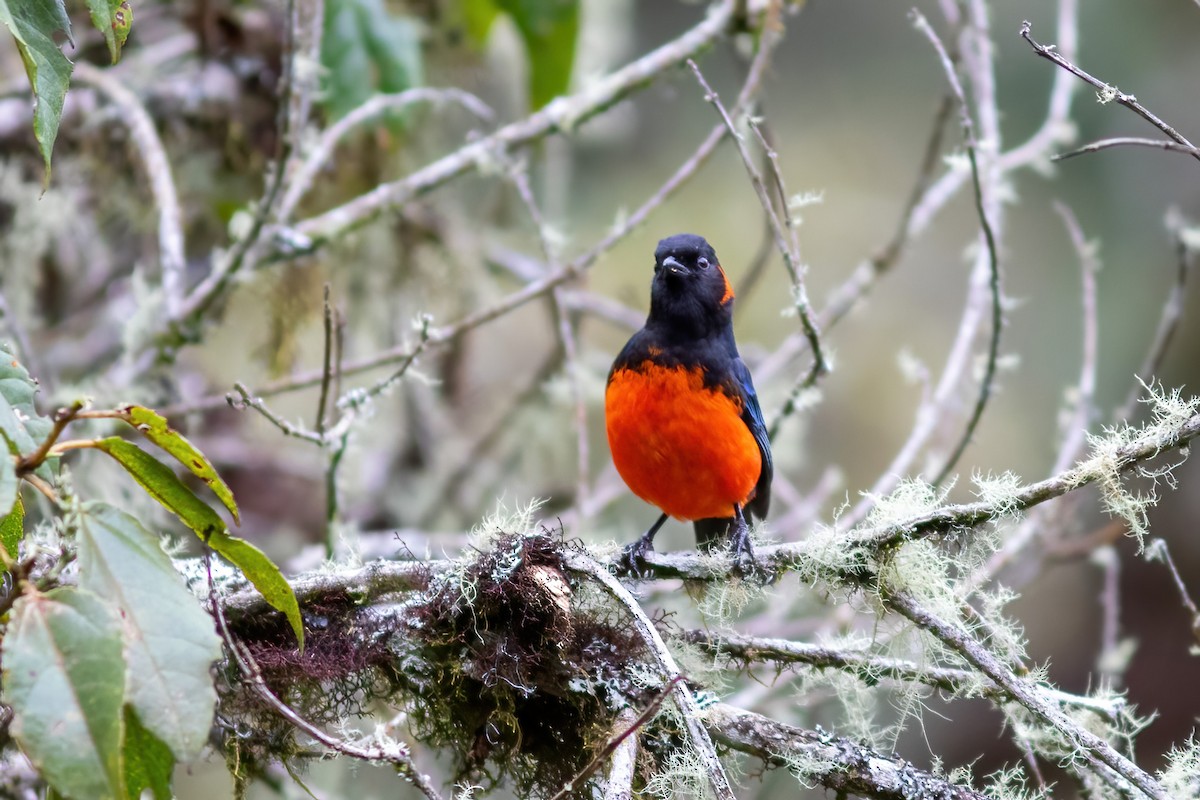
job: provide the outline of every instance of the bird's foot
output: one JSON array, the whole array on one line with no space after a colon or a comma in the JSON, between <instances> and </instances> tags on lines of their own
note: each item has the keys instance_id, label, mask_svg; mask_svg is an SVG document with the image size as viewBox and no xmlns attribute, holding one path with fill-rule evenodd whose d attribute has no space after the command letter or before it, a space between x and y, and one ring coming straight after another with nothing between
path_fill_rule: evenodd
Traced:
<instances>
[{"instance_id":1,"label":"bird's foot","mask_svg":"<svg viewBox=\"0 0 1200 800\"><path fill-rule=\"evenodd\" d=\"M626 573L635 578L645 577L648 571L646 557L649 553L654 552L652 538L648 536L643 536L625 547L615 564L618 571Z\"/></svg>"},{"instance_id":2,"label":"bird's foot","mask_svg":"<svg viewBox=\"0 0 1200 800\"><path fill-rule=\"evenodd\" d=\"M730 538L733 561L733 573L744 579L762 577L762 571L756 561L750 537L750 529L744 518L739 518L735 523Z\"/></svg>"}]
</instances>

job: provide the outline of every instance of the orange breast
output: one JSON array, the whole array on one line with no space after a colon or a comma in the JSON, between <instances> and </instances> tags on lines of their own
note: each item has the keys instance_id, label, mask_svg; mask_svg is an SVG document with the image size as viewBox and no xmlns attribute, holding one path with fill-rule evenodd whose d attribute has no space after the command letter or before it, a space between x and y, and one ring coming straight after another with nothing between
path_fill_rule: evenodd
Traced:
<instances>
[{"instance_id":1,"label":"orange breast","mask_svg":"<svg viewBox=\"0 0 1200 800\"><path fill-rule=\"evenodd\" d=\"M606 424L609 443L616 468L630 489L638 496L676 518L686 520L734 516L733 504L745 504L752 496L761 468L761 456L752 434L742 420L740 403L717 389L705 388L700 369L669 368L646 362L635 369L620 369L611 377L606 394Z\"/></svg>"}]
</instances>

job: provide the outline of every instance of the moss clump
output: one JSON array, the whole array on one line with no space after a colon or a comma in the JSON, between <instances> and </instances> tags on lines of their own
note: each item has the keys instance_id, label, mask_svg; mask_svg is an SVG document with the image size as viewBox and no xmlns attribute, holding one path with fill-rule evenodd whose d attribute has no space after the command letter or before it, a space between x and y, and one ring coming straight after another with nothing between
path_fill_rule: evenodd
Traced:
<instances>
[{"instance_id":1,"label":"moss clump","mask_svg":"<svg viewBox=\"0 0 1200 800\"><path fill-rule=\"evenodd\" d=\"M370 739L379 733L356 736L346 723L355 718L404 711L414 739L452 755L460 782L489 790L504 780L520 797L550 797L572 781L619 730L618 713L648 707L664 690L662 676L624 612L587 578L567 571L560 530L520 534L503 533L488 540L486 550L425 581L423 590L375 598L368 603L348 592L329 594L304 604L307 645L302 655L283 616L273 613L231 620L235 637L245 644L271 690L304 718L349 739ZM236 664L228 660L219 667L218 686L221 697L218 725L229 767L240 783L265 775L265 766L282 761L299 767L313 751L242 676ZM687 742L667 713L642 728L641 782ZM591 798L592 782L578 781L571 796Z\"/></svg>"},{"instance_id":2,"label":"moss clump","mask_svg":"<svg viewBox=\"0 0 1200 800\"><path fill-rule=\"evenodd\" d=\"M642 640L615 613L573 580L564 567L560 537L546 531L523 535L500 535L490 551L436 581L413 611L410 631L392 641L406 666L399 676L410 696L410 718L418 739L456 753L461 777L490 786L508 776L520 796L552 795L581 771L613 734L616 715L621 708L643 705L655 694L631 679L631 667L646 658ZM575 786L576 796L591 797L589 785Z\"/></svg>"},{"instance_id":3,"label":"moss clump","mask_svg":"<svg viewBox=\"0 0 1200 800\"><path fill-rule=\"evenodd\" d=\"M387 633L367 637L355 629L356 604L345 596L333 596L305 606L306 648L300 654L294 634L281 614L267 614L237 621L233 633L250 654L270 691L312 723L334 727L348 719L366 716L366 708L375 699L385 699L395 692L394 662L387 645ZM219 665L216 684L220 698L218 727L229 768L239 782L263 776L266 765L292 759L302 748L295 740L296 729L261 698L230 657Z\"/></svg>"}]
</instances>

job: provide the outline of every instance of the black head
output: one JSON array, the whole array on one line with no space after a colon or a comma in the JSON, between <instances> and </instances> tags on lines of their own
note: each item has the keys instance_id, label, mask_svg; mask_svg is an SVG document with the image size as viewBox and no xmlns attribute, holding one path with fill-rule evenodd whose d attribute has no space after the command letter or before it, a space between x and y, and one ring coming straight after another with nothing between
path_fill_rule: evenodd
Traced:
<instances>
[{"instance_id":1,"label":"black head","mask_svg":"<svg viewBox=\"0 0 1200 800\"><path fill-rule=\"evenodd\" d=\"M655 252L654 276L652 286L650 322L673 326L684 334L700 336L728 326L731 320L734 294L713 249L704 238L690 234L677 234L660 241Z\"/></svg>"}]
</instances>

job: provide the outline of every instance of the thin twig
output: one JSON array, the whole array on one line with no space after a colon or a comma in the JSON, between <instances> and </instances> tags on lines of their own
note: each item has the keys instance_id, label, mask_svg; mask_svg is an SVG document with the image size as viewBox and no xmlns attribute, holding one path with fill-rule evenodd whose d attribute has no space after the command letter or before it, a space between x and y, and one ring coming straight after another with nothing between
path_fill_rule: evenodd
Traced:
<instances>
[{"instance_id":1,"label":"thin twig","mask_svg":"<svg viewBox=\"0 0 1200 800\"><path fill-rule=\"evenodd\" d=\"M918 204L925 195L932 183L933 173L940 162L944 136L948 121L955 106L954 96L945 95L935 113L916 179L904 206L891 239L873 255L858 266L847 281L834 290L818 318L822 328L827 329L842 319L875 281L888 272L900 259L912 239L911 221Z\"/></svg>"},{"instance_id":2,"label":"thin twig","mask_svg":"<svg viewBox=\"0 0 1200 800\"><path fill-rule=\"evenodd\" d=\"M575 503L585 505L589 491L589 456L587 414L587 401L583 386L583 369L580 361L574 325L566 309L563 296L564 291L560 286L550 293L551 309L560 346L563 353L563 360L571 385L574 413L577 463L576 468L576 490ZM559 261L551 233L535 197L523 164L515 163L509 169L511 179L536 231L543 257L550 270L559 269Z\"/></svg>"},{"instance_id":3,"label":"thin twig","mask_svg":"<svg viewBox=\"0 0 1200 800\"><path fill-rule=\"evenodd\" d=\"M1200 644L1200 609L1192 598L1182 577L1170 553L1165 540L1159 539L1154 539L1147 548L1145 557L1149 560L1160 560L1166 565L1180 595L1182 604L1191 616L1191 628L1194 639Z\"/></svg>"},{"instance_id":4,"label":"thin twig","mask_svg":"<svg viewBox=\"0 0 1200 800\"><path fill-rule=\"evenodd\" d=\"M736 296L744 301L765 273L765 269L771 254L774 250L774 232L770 221L764 213L759 245L736 287ZM764 171L767 167L766 162L768 158L765 150L762 154ZM776 186L777 194L783 194L783 188ZM761 100L758 107L761 111Z\"/></svg>"},{"instance_id":5,"label":"thin twig","mask_svg":"<svg viewBox=\"0 0 1200 800\"><path fill-rule=\"evenodd\" d=\"M489 463L488 454L510 429L509 421L523 409L531 398L541 392L545 381L558 370L562 355L561 350L555 350L545 356L542 362L530 375L489 423L484 433L464 449L458 460L458 465L428 495L431 499L417 518L419 525L428 526L433 524L437 516L454 499L453 496L465 482L466 478L482 465Z\"/></svg>"},{"instance_id":6,"label":"thin twig","mask_svg":"<svg viewBox=\"0 0 1200 800\"><path fill-rule=\"evenodd\" d=\"M83 401L77 400L71 406L59 409L54 416L51 430L35 451L21 457L17 460L15 468L18 476L23 477L40 467L51 453L52 449L67 426L71 421L78 417L84 406Z\"/></svg>"},{"instance_id":7,"label":"thin twig","mask_svg":"<svg viewBox=\"0 0 1200 800\"><path fill-rule=\"evenodd\" d=\"M912 217L919 203L929 190L934 171L939 163L946 124L954 107L953 97L946 95L936 113L915 183L906 202L891 240L869 259L859 264L850 276L832 292L817 318L818 328L826 333L843 319L846 315L899 260L912 238ZM790 336L758 366L757 372L766 382L799 354L808 341L802 334ZM778 428L778 419L793 412L805 387L805 377L801 376L793 384L780 411L773 417L770 428ZM771 242L771 227L766 223L764 242L754 262L755 267L769 250Z\"/></svg>"},{"instance_id":8,"label":"thin twig","mask_svg":"<svg viewBox=\"0 0 1200 800\"><path fill-rule=\"evenodd\" d=\"M329 391L332 375L333 329L333 315L330 296L331 290L330 284L326 283L324 287L323 308L323 320L324 342L322 377L318 402L315 429L318 435L323 435L325 431L325 417L327 408Z\"/></svg>"},{"instance_id":9,"label":"thin twig","mask_svg":"<svg viewBox=\"0 0 1200 800\"><path fill-rule=\"evenodd\" d=\"M705 99L714 106L726 127L741 157L757 197L771 226L776 246L782 255L792 284L794 294L793 301L814 361L804 382L810 385L821 375L829 370L821 344L817 323L813 316L803 275L803 268L793 247L794 237L776 212L761 175L748 148L737 130L733 120L716 93L711 87L694 61L690 59L686 62L706 94ZM764 26L763 41L760 46L766 48L768 44L767 38L770 27L769 23ZM777 168L776 157L768 149L768 157L773 168ZM777 174L776 179L781 186L782 177Z\"/></svg>"},{"instance_id":10,"label":"thin twig","mask_svg":"<svg viewBox=\"0 0 1200 800\"><path fill-rule=\"evenodd\" d=\"M1031 37L1031 22L1023 21L1020 30L1020 34L1034 50L1037 55L1050 61L1062 69L1091 85L1097 90L1099 100L1103 103L1114 101L1131 110L1153 125L1175 142L1186 147L1193 158L1200 160L1200 150L1171 126L1141 105L1133 95L1127 94L1085 72L1059 53L1053 46L1042 46Z\"/></svg>"},{"instance_id":11,"label":"thin twig","mask_svg":"<svg viewBox=\"0 0 1200 800\"><path fill-rule=\"evenodd\" d=\"M1200 155L1200 151L1195 147L1181 144L1173 141L1132 137L1116 137L1096 141L1074 150L1052 156L1051 160L1056 162L1066 160L1081 155L1088 154L1111 148L1129 146L1154 148L1169 151L1186 153L1194 156Z\"/></svg>"},{"instance_id":12,"label":"thin twig","mask_svg":"<svg viewBox=\"0 0 1200 800\"><path fill-rule=\"evenodd\" d=\"M401 743L363 747L330 735L305 719L276 695L267 684L257 663L249 650L234 638L229 628L212 574L211 563L211 552L206 546L204 554L210 606L223 642L243 675L259 697L281 717L298 730L336 753L364 761L390 763L429 800L440 800L440 796L427 775L420 774L413 762L407 746Z\"/></svg>"},{"instance_id":13,"label":"thin twig","mask_svg":"<svg viewBox=\"0 0 1200 800\"><path fill-rule=\"evenodd\" d=\"M675 675L651 702L636 718L626 719L623 713L619 718L621 731L615 736L594 756L592 760L558 791L550 800L561 800L576 790L616 751L618 747L655 716L660 706L672 693L676 684L683 680L683 675Z\"/></svg>"},{"instance_id":14,"label":"thin twig","mask_svg":"<svg viewBox=\"0 0 1200 800\"><path fill-rule=\"evenodd\" d=\"M232 392L227 395L227 401L230 406L239 410L248 407L256 411L287 436L294 437L320 445L324 443L325 437L289 422L273 412L265 404L262 398L253 394L241 382L234 383L234 389L240 399L236 398Z\"/></svg>"},{"instance_id":15,"label":"thin twig","mask_svg":"<svg viewBox=\"0 0 1200 800\"><path fill-rule=\"evenodd\" d=\"M964 91L950 57L940 39L920 12L913 9L912 16L915 26L927 37L936 52L959 105L962 130L970 166L975 205L987 252L991 301L991 332L984 373L976 402L961 438L932 483L935 487L941 485L954 468L973 436L991 395L998 357L1000 336L1003 325L999 259L995 234L984 199L977 151L978 145L971 115ZM981 114L986 113L987 104L980 102Z\"/></svg>"},{"instance_id":16,"label":"thin twig","mask_svg":"<svg viewBox=\"0 0 1200 800\"><path fill-rule=\"evenodd\" d=\"M617 745L612 755L610 768L606 777L603 800L633 800L633 780L636 773L638 750L638 736L635 729ZM632 713L625 711L618 718L619 724L625 724Z\"/></svg>"},{"instance_id":17,"label":"thin twig","mask_svg":"<svg viewBox=\"0 0 1200 800\"><path fill-rule=\"evenodd\" d=\"M1120 564L1119 555L1113 546L1105 546L1094 551L1091 560L1099 566L1103 573L1102 588L1099 596L1101 612L1101 631L1100 646L1096 665L1101 685L1108 689L1117 690L1121 682L1121 674L1127 666L1120 662Z\"/></svg>"},{"instance_id":18,"label":"thin twig","mask_svg":"<svg viewBox=\"0 0 1200 800\"><path fill-rule=\"evenodd\" d=\"M31 473L23 476L23 479L32 486L51 503L57 507L59 499L50 484L36 474Z\"/></svg>"},{"instance_id":19,"label":"thin twig","mask_svg":"<svg viewBox=\"0 0 1200 800\"><path fill-rule=\"evenodd\" d=\"M715 795L720 800L736 800L733 791L709 734L703 725L701 712L686 682L673 680L682 674L679 668L657 629L635 598L602 565L583 553L577 552L567 556L566 565L569 569L587 575L600 584L630 615L635 629L656 661L664 684L674 681L672 691L692 744L709 779Z\"/></svg>"},{"instance_id":20,"label":"thin twig","mask_svg":"<svg viewBox=\"0 0 1200 800\"><path fill-rule=\"evenodd\" d=\"M1083 727L1059 708L1038 695L1036 687L1016 676L1011 669L955 622L941 619L906 591L884 591L890 606L921 628L931 633L1004 689L1017 703L1065 736L1082 751L1082 755L1091 763L1108 767L1148 796L1160 800L1171 800L1170 796L1156 780L1114 749L1109 743Z\"/></svg>"},{"instance_id":21,"label":"thin twig","mask_svg":"<svg viewBox=\"0 0 1200 800\"><path fill-rule=\"evenodd\" d=\"M1175 241L1176 261L1176 272L1175 279L1164 303L1154 337L1143 360L1135 374L1144 380L1151 380L1158 372L1182 319L1186 298L1187 285L1196 261L1195 253L1186 242L1183 231L1187 223L1173 215L1168 215L1168 223ZM1134 381L1125 400L1119 408L1114 411L1113 418L1114 422L1123 422L1132 419L1137 404L1145 389L1139 381Z\"/></svg>"},{"instance_id":22,"label":"thin twig","mask_svg":"<svg viewBox=\"0 0 1200 800\"><path fill-rule=\"evenodd\" d=\"M1099 263L1072 211L1064 204L1056 202L1054 207L1063 220L1080 264L1083 327L1081 369L1074 398L1075 412L1065 426L1065 434L1050 473L1057 474L1069 468L1082 454L1087 438L1087 430L1093 411L1097 363L1098 332L1097 327L1096 279ZM985 585L1017 558L1034 539L1046 536L1054 527L1055 520L1067 514L1070 505L1066 503L1055 509L1040 508L1020 524L995 553L967 579L966 585L972 592Z\"/></svg>"},{"instance_id":23,"label":"thin twig","mask_svg":"<svg viewBox=\"0 0 1200 800\"><path fill-rule=\"evenodd\" d=\"M1080 85L1068 72L1057 71L1054 75L1045 117L1038 129L1023 143L1002 154L998 160L1000 168L1006 172L1018 167L1032 164L1036 166L1049 155L1050 149L1073 142L1077 134L1070 117L1072 103ZM1056 18L1057 51L1066 59L1072 60L1077 57L1079 42L1079 0L1059 0Z\"/></svg>"},{"instance_id":24,"label":"thin twig","mask_svg":"<svg viewBox=\"0 0 1200 800\"><path fill-rule=\"evenodd\" d=\"M1093 412L1098 356L1097 294L1096 275L1099 270L1099 263L1093 248L1087 242L1077 219L1069 207L1060 202L1055 202L1055 209L1062 218L1067 229L1080 264L1083 322L1081 372L1077 384L1074 415L1068 424L1067 433L1051 472L1056 473L1067 469L1080 455L1086 442L1086 432Z\"/></svg>"},{"instance_id":25,"label":"thin twig","mask_svg":"<svg viewBox=\"0 0 1200 800\"><path fill-rule=\"evenodd\" d=\"M127 127L134 146L130 149L137 154L147 176L158 213L158 237L162 287L168 316L173 317L179 312L186 294L184 237L180 204L166 152L150 114L137 96L123 83L105 71L80 59L72 70L72 77L81 83L92 86L110 99L121 111L120 118Z\"/></svg>"},{"instance_id":26,"label":"thin twig","mask_svg":"<svg viewBox=\"0 0 1200 800\"><path fill-rule=\"evenodd\" d=\"M1037 756L1033 749L1032 745L1027 738L1020 736L1016 736L1018 746L1021 748L1024 760L1040 791L1049 797L1049 788L1038 763Z\"/></svg>"},{"instance_id":27,"label":"thin twig","mask_svg":"<svg viewBox=\"0 0 1200 800\"><path fill-rule=\"evenodd\" d=\"M401 380L430 343L432 318L427 314L423 314L417 319L418 331L417 345L407 346L408 351L397 368L388 376L363 389L353 389L340 396L336 403L336 408L343 409L356 407L386 392ZM345 372L344 368L338 372Z\"/></svg>"}]
</instances>

